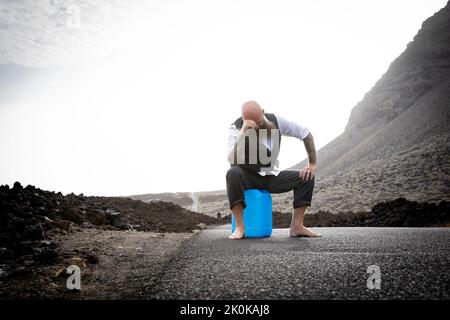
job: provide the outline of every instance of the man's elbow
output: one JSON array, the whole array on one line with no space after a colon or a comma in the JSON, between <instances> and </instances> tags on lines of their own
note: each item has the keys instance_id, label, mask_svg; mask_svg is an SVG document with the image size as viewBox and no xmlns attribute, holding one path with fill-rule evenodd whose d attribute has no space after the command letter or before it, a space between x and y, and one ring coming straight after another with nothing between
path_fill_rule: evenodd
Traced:
<instances>
[{"instance_id":1,"label":"man's elbow","mask_svg":"<svg viewBox=\"0 0 450 320\"><path fill-rule=\"evenodd\" d=\"M307 136L302 140L305 141L309 141L313 140L313 136L311 132L309 132Z\"/></svg>"}]
</instances>

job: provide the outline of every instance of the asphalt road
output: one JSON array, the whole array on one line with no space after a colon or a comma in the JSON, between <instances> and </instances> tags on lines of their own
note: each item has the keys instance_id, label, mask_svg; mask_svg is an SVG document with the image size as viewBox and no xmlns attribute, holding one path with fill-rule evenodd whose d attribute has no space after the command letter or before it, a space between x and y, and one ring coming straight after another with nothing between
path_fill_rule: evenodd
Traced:
<instances>
[{"instance_id":1,"label":"asphalt road","mask_svg":"<svg viewBox=\"0 0 450 320\"><path fill-rule=\"evenodd\" d=\"M149 298L166 299L450 299L450 228L312 228L322 234L322 238L288 238L288 229L274 229L271 238L249 239L238 241L227 240L230 230L230 225L225 227L202 231L186 242L179 253L162 275ZM380 268L380 289L368 289L367 280L370 276L366 269L374 264Z\"/></svg>"}]
</instances>

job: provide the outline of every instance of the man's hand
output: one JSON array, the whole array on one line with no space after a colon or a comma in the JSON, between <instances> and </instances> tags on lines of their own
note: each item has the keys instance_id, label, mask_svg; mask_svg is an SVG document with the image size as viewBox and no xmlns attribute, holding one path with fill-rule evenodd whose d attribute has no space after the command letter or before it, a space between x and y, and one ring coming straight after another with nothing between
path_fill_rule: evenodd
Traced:
<instances>
[{"instance_id":1,"label":"man's hand","mask_svg":"<svg viewBox=\"0 0 450 320\"><path fill-rule=\"evenodd\" d=\"M312 180L317 169L317 165L315 164L311 164L310 162L310 164L301 170L300 169L299 175L302 180Z\"/></svg>"},{"instance_id":2,"label":"man's hand","mask_svg":"<svg viewBox=\"0 0 450 320\"><path fill-rule=\"evenodd\" d=\"M244 132L249 129L257 129L258 127L255 121L251 120L244 120L243 123L243 125L241 129L241 132Z\"/></svg>"}]
</instances>

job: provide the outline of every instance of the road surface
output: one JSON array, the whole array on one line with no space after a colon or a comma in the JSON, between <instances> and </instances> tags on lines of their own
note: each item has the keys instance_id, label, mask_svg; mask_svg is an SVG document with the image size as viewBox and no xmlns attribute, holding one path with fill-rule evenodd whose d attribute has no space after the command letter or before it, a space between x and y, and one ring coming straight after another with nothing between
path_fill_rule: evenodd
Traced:
<instances>
[{"instance_id":1,"label":"road surface","mask_svg":"<svg viewBox=\"0 0 450 320\"><path fill-rule=\"evenodd\" d=\"M176 257L165 270L147 298L166 299L450 299L450 228L312 228L322 234L322 238L290 238L288 229L274 229L271 238L249 239L238 241L228 240L230 225L200 232L186 242ZM369 266L378 266L380 271L380 288L368 289L367 281L371 274L366 272Z\"/></svg>"}]
</instances>

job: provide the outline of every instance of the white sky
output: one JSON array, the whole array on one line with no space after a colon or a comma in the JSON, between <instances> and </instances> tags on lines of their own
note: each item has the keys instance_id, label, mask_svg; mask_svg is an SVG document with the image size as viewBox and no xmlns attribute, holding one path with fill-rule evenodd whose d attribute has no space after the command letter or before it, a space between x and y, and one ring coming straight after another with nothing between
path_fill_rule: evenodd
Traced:
<instances>
[{"instance_id":1,"label":"white sky","mask_svg":"<svg viewBox=\"0 0 450 320\"><path fill-rule=\"evenodd\" d=\"M250 99L256 99L267 112L274 112L308 127L314 135L317 148L321 147L343 132L352 108L375 83L418 31L423 21L445 5L446 0L346 1L210 1L109 1L100 0L41 2L0 0L0 63L48 69L55 66L72 66L63 72L49 73L35 81L0 87L1 92L17 95L17 100L0 103L0 184L12 184L15 180L50 190L98 195L127 195L152 192L212 190L225 188L227 133L230 123L238 117L242 103ZM306 155L302 142L285 137L281 145L280 166L286 168L304 159ZM79 25L76 19L76 8L80 8Z\"/></svg>"}]
</instances>

